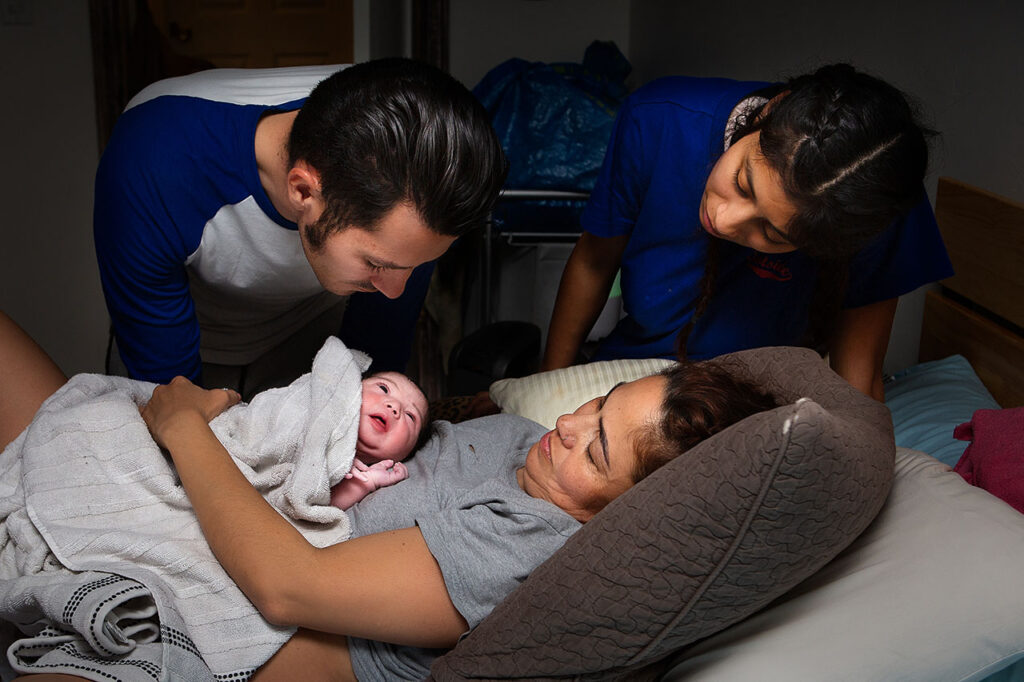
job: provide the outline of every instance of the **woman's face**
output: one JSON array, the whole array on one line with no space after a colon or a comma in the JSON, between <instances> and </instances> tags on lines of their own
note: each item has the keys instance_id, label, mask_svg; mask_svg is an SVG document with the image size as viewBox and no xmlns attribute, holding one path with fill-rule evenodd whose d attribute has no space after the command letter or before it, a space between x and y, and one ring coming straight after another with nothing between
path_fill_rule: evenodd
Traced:
<instances>
[{"instance_id":1,"label":"woman's face","mask_svg":"<svg viewBox=\"0 0 1024 682\"><path fill-rule=\"evenodd\" d=\"M582 522L587 521L609 502L634 485L633 474L637 459L634 443L634 436L638 428L660 419L666 379L660 376L651 376L633 382L617 385L607 395L588 401L573 413L559 417L554 430L546 434L529 450L524 467L517 471L520 486L530 495L551 502Z\"/></svg>"},{"instance_id":2,"label":"woman's face","mask_svg":"<svg viewBox=\"0 0 1024 682\"><path fill-rule=\"evenodd\" d=\"M786 226L797 211L784 191L781 180L775 170L769 166L761 154L759 143L760 132L755 132L742 138L730 146L714 166L705 186L705 191L701 201L699 218L702 226L710 235L748 247L764 253L786 253L797 248L787 240Z\"/></svg>"}]
</instances>

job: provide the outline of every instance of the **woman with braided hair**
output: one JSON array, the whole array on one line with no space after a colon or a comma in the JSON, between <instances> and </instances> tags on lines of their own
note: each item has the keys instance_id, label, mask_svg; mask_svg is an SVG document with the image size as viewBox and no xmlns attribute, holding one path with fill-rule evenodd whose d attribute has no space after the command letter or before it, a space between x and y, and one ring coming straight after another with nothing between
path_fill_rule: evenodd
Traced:
<instances>
[{"instance_id":1,"label":"woman with braided hair","mask_svg":"<svg viewBox=\"0 0 1024 682\"><path fill-rule=\"evenodd\" d=\"M881 368L899 295L953 273L922 184L928 160L927 136L907 98L893 86L842 63L778 84L686 77L661 78L637 90L622 107L598 181L582 217L583 232L566 266L553 313L542 370L572 365L620 270L625 315L590 360L685 355L695 360L745 348L772 345L807 345L829 353L833 368L863 392L882 400Z\"/></svg>"}]
</instances>

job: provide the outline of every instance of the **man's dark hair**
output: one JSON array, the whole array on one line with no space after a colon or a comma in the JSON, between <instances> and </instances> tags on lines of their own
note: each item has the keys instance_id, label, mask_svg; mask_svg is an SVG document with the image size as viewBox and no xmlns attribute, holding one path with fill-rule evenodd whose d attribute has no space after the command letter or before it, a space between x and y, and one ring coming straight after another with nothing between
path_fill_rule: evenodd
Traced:
<instances>
[{"instance_id":1,"label":"man's dark hair","mask_svg":"<svg viewBox=\"0 0 1024 682\"><path fill-rule=\"evenodd\" d=\"M290 165L303 160L319 172L325 209L320 219L305 232L311 247L320 248L328 234L353 226L373 230L381 218L399 203L409 203L432 232L457 237L483 224L493 207L507 172L507 161L484 108L465 87L449 75L425 63L398 57L361 63L341 70L318 84L297 114L287 143Z\"/></svg>"}]
</instances>

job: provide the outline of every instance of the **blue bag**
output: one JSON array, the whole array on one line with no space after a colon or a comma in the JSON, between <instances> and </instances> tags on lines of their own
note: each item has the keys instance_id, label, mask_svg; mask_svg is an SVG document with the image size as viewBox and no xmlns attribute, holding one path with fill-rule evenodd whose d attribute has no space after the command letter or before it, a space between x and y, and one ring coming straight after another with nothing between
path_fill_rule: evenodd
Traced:
<instances>
[{"instance_id":1,"label":"blue bag","mask_svg":"<svg viewBox=\"0 0 1024 682\"><path fill-rule=\"evenodd\" d=\"M627 94L625 80L632 67L613 42L594 41L586 50L582 64L530 62L516 58L505 61L487 73L473 91L489 113L510 163L506 188L590 191L594 186L612 130L617 111Z\"/></svg>"}]
</instances>

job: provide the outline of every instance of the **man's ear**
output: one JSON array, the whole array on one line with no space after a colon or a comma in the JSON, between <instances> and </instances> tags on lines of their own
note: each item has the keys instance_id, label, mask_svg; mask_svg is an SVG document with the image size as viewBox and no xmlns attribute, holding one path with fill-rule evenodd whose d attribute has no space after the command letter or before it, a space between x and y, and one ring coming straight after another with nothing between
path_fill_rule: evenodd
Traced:
<instances>
[{"instance_id":1,"label":"man's ear","mask_svg":"<svg viewBox=\"0 0 1024 682\"><path fill-rule=\"evenodd\" d=\"M323 205L319 172L305 161L299 160L289 170L287 176L287 197L289 205L296 213L308 215L312 212L318 216L322 209Z\"/></svg>"}]
</instances>

